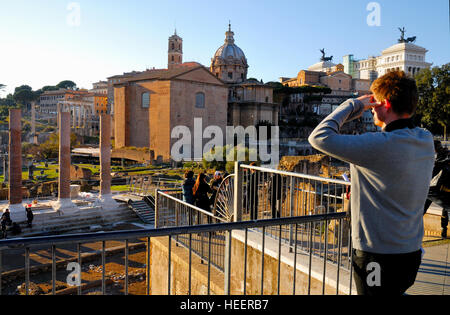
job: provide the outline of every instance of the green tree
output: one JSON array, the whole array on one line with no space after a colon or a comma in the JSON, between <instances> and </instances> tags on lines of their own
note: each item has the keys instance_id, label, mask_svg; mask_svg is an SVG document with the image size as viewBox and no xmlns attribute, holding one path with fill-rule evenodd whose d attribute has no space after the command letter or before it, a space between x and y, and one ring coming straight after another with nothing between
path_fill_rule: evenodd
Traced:
<instances>
[{"instance_id":1,"label":"green tree","mask_svg":"<svg viewBox=\"0 0 450 315\"><path fill-rule=\"evenodd\" d=\"M31 87L27 85L22 85L22 86L15 88L15 91L13 97L15 101L15 102L19 104L19 106L23 107L27 104L34 100L35 100L36 96Z\"/></svg>"},{"instance_id":2,"label":"green tree","mask_svg":"<svg viewBox=\"0 0 450 315\"><path fill-rule=\"evenodd\" d=\"M239 145L237 147L229 145L225 147L217 147L212 150L208 153L204 155L202 163L205 169L212 169L222 171L226 171L229 173L234 173L234 169L235 163L240 157L237 153L243 153L245 159L240 161L241 162L248 164L251 162L259 162L259 158L257 155L258 151L251 150L247 147ZM255 156L258 161L253 161ZM217 159L218 155L221 158Z\"/></svg>"},{"instance_id":3,"label":"green tree","mask_svg":"<svg viewBox=\"0 0 450 315\"><path fill-rule=\"evenodd\" d=\"M0 91L4 89L6 86L7 85L1 84L0 85Z\"/></svg>"},{"instance_id":4,"label":"green tree","mask_svg":"<svg viewBox=\"0 0 450 315\"><path fill-rule=\"evenodd\" d=\"M73 89L77 86L75 82L68 80L64 80L66 81L61 81L60 83L56 85L57 88L66 89Z\"/></svg>"},{"instance_id":5,"label":"green tree","mask_svg":"<svg viewBox=\"0 0 450 315\"><path fill-rule=\"evenodd\" d=\"M450 127L450 62L440 67L435 67L432 69L425 69L419 72L415 77L418 88L419 96L419 101L416 117L416 122L422 124L432 132L435 134L443 134L444 130Z\"/></svg>"},{"instance_id":6,"label":"green tree","mask_svg":"<svg viewBox=\"0 0 450 315\"><path fill-rule=\"evenodd\" d=\"M15 104L14 98L12 94L8 94L6 97L7 98L0 98L0 106L2 106L13 107Z\"/></svg>"},{"instance_id":7,"label":"green tree","mask_svg":"<svg viewBox=\"0 0 450 315\"><path fill-rule=\"evenodd\" d=\"M57 133L53 133L46 142L42 144L37 147L32 147L33 153L37 156L37 160L52 159L58 158L59 152L59 136ZM71 149L72 149L80 145L75 134L71 132L70 142L71 140Z\"/></svg>"},{"instance_id":8,"label":"green tree","mask_svg":"<svg viewBox=\"0 0 450 315\"><path fill-rule=\"evenodd\" d=\"M43 91L41 92L51 91L55 91L59 89L57 86L44 86L41 90Z\"/></svg>"}]
</instances>

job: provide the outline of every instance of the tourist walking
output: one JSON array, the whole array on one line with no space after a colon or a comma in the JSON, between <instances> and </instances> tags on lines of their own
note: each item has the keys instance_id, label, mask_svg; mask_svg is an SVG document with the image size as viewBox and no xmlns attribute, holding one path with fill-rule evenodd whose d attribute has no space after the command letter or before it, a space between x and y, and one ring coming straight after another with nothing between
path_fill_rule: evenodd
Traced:
<instances>
[{"instance_id":1,"label":"tourist walking","mask_svg":"<svg viewBox=\"0 0 450 315\"><path fill-rule=\"evenodd\" d=\"M269 187L268 186L269 194L269 203L271 206L272 218L281 218L281 211L280 211L282 204L281 199L282 201L282 185L283 179L281 175L277 174L271 174L270 176Z\"/></svg>"},{"instance_id":2,"label":"tourist walking","mask_svg":"<svg viewBox=\"0 0 450 315\"><path fill-rule=\"evenodd\" d=\"M184 182L182 186L183 194L183 201L192 205L194 205L195 199L194 200L193 190L195 183L194 176L194 172L192 171L187 171L185 174L185 178Z\"/></svg>"},{"instance_id":3,"label":"tourist walking","mask_svg":"<svg viewBox=\"0 0 450 315\"><path fill-rule=\"evenodd\" d=\"M26 206L27 225L28 228L32 228L32 224L34 217L34 215L30 204L27 208Z\"/></svg>"},{"instance_id":4,"label":"tourist walking","mask_svg":"<svg viewBox=\"0 0 450 315\"><path fill-rule=\"evenodd\" d=\"M449 217L448 212L450 208L450 153L448 149L442 146L441 141L435 141L436 160L433 171L433 178L427 200L425 205L424 212L426 213L433 202L442 208L441 225L441 238L447 238L448 231Z\"/></svg>"},{"instance_id":5,"label":"tourist walking","mask_svg":"<svg viewBox=\"0 0 450 315\"><path fill-rule=\"evenodd\" d=\"M2 215L1 219L2 221L4 220L6 225L8 226L12 226L13 223L10 216L10 210L8 209L6 209Z\"/></svg>"},{"instance_id":6,"label":"tourist walking","mask_svg":"<svg viewBox=\"0 0 450 315\"><path fill-rule=\"evenodd\" d=\"M352 191L351 206L354 278L359 295L403 295L414 283L421 263L422 255L421 248L424 234L423 210L429 189L435 160L432 134L427 130L415 127L412 118L418 105L418 92L415 80L409 77L402 71L393 71L377 79L372 85L371 90L374 95L370 95L346 101L314 130L309 139L314 148L328 155L351 164ZM344 135L339 132L344 124L361 117L366 110L372 110L375 125L382 128L382 132L368 133L360 135Z\"/></svg>"},{"instance_id":7,"label":"tourist walking","mask_svg":"<svg viewBox=\"0 0 450 315\"><path fill-rule=\"evenodd\" d=\"M212 180L210 184L210 189L211 187L212 194L210 198L210 203L213 207L214 206L216 199L217 193L223 181L222 173L218 171L216 171Z\"/></svg>"},{"instance_id":8,"label":"tourist walking","mask_svg":"<svg viewBox=\"0 0 450 315\"><path fill-rule=\"evenodd\" d=\"M259 192L258 173L254 170L251 169L247 177L247 194L246 198L247 202L247 208L250 214L250 220L254 220L263 219L258 217L259 201ZM256 166L256 162L252 162L249 166Z\"/></svg>"},{"instance_id":9,"label":"tourist walking","mask_svg":"<svg viewBox=\"0 0 450 315\"><path fill-rule=\"evenodd\" d=\"M2 217L0 222L1 226L2 234L2 239L6 239L7 237L7 227L6 220Z\"/></svg>"},{"instance_id":10,"label":"tourist walking","mask_svg":"<svg viewBox=\"0 0 450 315\"><path fill-rule=\"evenodd\" d=\"M195 206L201 209L206 211L211 212L211 208L210 199L208 195L212 193L212 191L206 180L206 176L205 173L200 173L197 178L196 182L193 189L193 193L195 202ZM201 222L200 218L200 214L198 214L197 219L197 224L200 224ZM209 223L210 221L210 217L208 221Z\"/></svg>"}]
</instances>

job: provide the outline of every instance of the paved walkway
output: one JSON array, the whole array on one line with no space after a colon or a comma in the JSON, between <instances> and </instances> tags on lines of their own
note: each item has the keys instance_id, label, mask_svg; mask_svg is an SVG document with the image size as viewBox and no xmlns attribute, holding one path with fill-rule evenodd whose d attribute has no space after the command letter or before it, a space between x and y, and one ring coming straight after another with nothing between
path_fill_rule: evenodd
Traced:
<instances>
[{"instance_id":1,"label":"paved walkway","mask_svg":"<svg viewBox=\"0 0 450 315\"><path fill-rule=\"evenodd\" d=\"M450 295L450 243L447 244L425 248L426 252L422 262L415 284L407 293L410 295Z\"/></svg>"}]
</instances>

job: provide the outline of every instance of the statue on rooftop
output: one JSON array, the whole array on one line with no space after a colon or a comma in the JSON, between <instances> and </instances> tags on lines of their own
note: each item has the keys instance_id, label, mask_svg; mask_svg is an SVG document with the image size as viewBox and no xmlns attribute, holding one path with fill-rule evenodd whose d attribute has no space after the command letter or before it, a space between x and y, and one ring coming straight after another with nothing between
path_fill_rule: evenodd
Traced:
<instances>
[{"instance_id":1,"label":"statue on rooftop","mask_svg":"<svg viewBox=\"0 0 450 315\"><path fill-rule=\"evenodd\" d=\"M333 57L334 56L328 57L326 57L325 49L321 49L320 51L322 54L322 56L321 61L325 62L328 61L332 61Z\"/></svg>"},{"instance_id":2,"label":"statue on rooftop","mask_svg":"<svg viewBox=\"0 0 450 315\"><path fill-rule=\"evenodd\" d=\"M405 35L406 31L404 26L403 28L399 28L399 30L401 33L401 38L397 41L400 43L413 43L415 42L417 38L416 36L412 37L405 38Z\"/></svg>"},{"instance_id":3,"label":"statue on rooftop","mask_svg":"<svg viewBox=\"0 0 450 315\"><path fill-rule=\"evenodd\" d=\"M401 33L401 38L397 41L400 43L404 43L406 42L405 35L406 31L404 26L403 28L399 28L399 30Z\"/></svg>"}]
</instances>

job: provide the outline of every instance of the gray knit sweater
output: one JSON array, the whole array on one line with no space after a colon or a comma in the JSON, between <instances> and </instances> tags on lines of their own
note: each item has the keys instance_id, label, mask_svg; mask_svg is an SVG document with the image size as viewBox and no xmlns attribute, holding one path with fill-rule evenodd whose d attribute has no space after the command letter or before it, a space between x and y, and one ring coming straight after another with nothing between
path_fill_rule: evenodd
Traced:
<instances>
[{"instance_id":1,"label":"gray knit sweater","mask_svg":"<svg viewBox=\"0 0 450 315\"><path fill-rule=\"evenodd\" d=\"M322 122L311 135L309 141L314 148L326 154L351 164L352 198L351 204L352 222L353 248L368 252L380 254L403 254L418 251L421 247L424 234L423 211L428 192L435 160L433 138L432 134L426 130L419 128L407 128L395 130L391 132L369 133L361 135L342 135L338 132L344 124L362 116L365 107L359 100L348 100Z\"/></svg>"}]
</instances>

